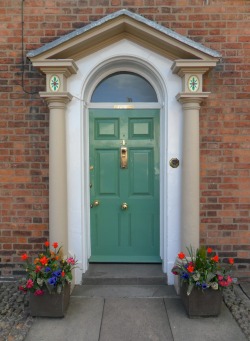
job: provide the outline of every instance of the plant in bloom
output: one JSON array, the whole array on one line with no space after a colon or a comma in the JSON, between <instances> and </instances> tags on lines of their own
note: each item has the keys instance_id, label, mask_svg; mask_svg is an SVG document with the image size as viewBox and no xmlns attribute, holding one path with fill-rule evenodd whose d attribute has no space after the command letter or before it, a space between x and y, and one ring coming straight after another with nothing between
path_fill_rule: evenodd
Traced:
<instances>
[{"instance_id":1,"label":"plant in bloom","mask_svg":"<svg viewBox=\"0 0 250 341\"><path fill-rule=\"evenodd\" d=\"M47 240L44 244L45 248L44 252L38 255L32 263L29 259L29 256L25 253L21 255L21 259L24 263L23 265L26 270L27 274L26 279L24 279L22 285L18 288L22 291L25 292L29 291L33 293L37 296L42 296L47 289L51 293L55 292L60 293L67 282L69 284L72 280L72 271L76 266L77 262L74 257L64 258L61 254L61 248L62 247L58 248L58 243L56 242L52 244L54 249L53 251L49 249L50 244Z\"/></svg>"},{"instance_id":2,"label":"plant in bloom","mask_svg":"<svg viewBox=\"0 0 250 341\"><path fill-rule=\"evenodd\" d=\"M233 258L228 258L228 264L221 265L219 262L219 257L213 251L210 247L206 249L202 247L196 250L195 253L191 246L190 248L187 248L188 254L187 255L182 252L178 253L178 259L175 265L172 269L172 273L175 275L179 275L181 280L181 284L186 283L188 284L187 295L190 295L194 287L204 290L211 288L214 290L217 290L228 286L232 284L232 279L229 274L231 273L234 262Z\"/></svg>"}]
</instances>

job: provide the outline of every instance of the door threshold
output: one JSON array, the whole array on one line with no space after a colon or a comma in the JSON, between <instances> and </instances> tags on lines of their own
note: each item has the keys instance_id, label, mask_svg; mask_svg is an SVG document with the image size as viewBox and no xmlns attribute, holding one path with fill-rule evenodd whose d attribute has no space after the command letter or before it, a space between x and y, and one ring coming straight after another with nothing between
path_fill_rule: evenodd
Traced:
<instances>
[{"instance_id":1,"label":"door threshold","mask_svg":"<svg viewBox=\"0 0 250 341\"><path fill-rule=\"evenodd\" d=\"M137 263L162 263L161 258L158 256L104 256L100 255L102 256L91 256L89 259L89 263L132 263L130 264Z\"/></svg>"}]
</instances>

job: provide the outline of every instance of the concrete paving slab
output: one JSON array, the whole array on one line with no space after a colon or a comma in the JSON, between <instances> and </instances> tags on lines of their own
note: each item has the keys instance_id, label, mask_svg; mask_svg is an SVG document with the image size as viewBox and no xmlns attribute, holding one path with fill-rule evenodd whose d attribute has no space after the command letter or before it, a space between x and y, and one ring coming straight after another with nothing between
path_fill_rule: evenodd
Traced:
<instances>
[{"instance_id":1,"label":"concrete paving slab","mask_svg":"<svg viewBox=\"0 0 250 341\"><path fill-rule=\"evenodd\" d=\"M174 341L185 341L189 340L196 341L243 341L247 341L244 335L229 311L223 303L221 314L217 317L199 318L192 319L188 318L181 301L182 300L174 299L164 299L170 324L174 339Z\"/></svg>"},{"instance_id":2,"label":"concrete paving slab","mask_svg":"<svg viewBox=\"0 0 250 341\"><path fill-rule=\"evenodd\" d=\"M117 286L113 285L83 285L85 286L76 285L72 293L72 296L83 297L103 297L107 298L114 297L118 297L122 298L129 297L139 297L137 298L146 297L155 297L153 298L162 297L177 297L176 293L173 286L161 285L156 286L154 285L143 285L139 286L127 285L121 285Z\"/></svg>"},{"instance_id":3,"label":"concrete paving slab","mask_svg":"<svg viewBox=\"0 0 250 341\"><path fill-rule=\"evenodd\" d=\"M240 285L241 288L245 295L246 295L249 300L250 298L250 282L242 282Z\"/></svg>"},{"instance_id":4,"label":"concrete paving slab","mask_svg":"<svg viewBox=\"0 0 250 341\"><path fill-rule=\"evenodd\" d=\"M142 298L132 299L111 298L105 300L103 320L101 330L100 341L169 341L173 341L173 339L166 312L163 299L146 299Z\"/></svg>"},{"instance_id":5,"label":"concrete paving slab","mask_svg":"<svg viewBox=\"0 0 250 341\"><path fill-rule=\"evenodd\" d=\"M36 318L34 323L27 336L24 341L98 341L103 311L104 299L98 298L79 298L71 297L69 306L65 318Z\"/></svg>"}]
</instances>

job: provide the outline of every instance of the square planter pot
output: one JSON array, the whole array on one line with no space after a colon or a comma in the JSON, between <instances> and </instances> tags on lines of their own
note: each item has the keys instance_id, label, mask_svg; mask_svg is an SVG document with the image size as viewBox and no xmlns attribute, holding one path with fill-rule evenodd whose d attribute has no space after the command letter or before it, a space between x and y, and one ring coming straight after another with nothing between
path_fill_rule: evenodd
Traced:
<instances>
[{"instance_id":1,"label":"square planter pot","mask_svg":"<svg viewBox=\"0 0 250 341\"><path fill-rule=\"evenodd\" d=\"M51 294L47 291L45 291L44 295L40 296L36 296L30 292L30 296L29 303L30 313L32 316L43 317L64 317L66 311L69 303L70 297L70 286L69 284L65 286L60 294L55 293L51 293Z\"/></svg>"},{"instance_id":2,"label":"square planter pot","mask_svg":"<svg viewBox=\"0 0 250 341\"><path fill-rule=\"evenodd\" d=\"M214 290L210 288L203 291L197 288L194 288L188 297L187 292L188 285L185 283L183 283L180 289L180 296L187 313L190 318L202 317L217 316L220 314L222 302L222 290Z\"/></svg>"}]
</instances>

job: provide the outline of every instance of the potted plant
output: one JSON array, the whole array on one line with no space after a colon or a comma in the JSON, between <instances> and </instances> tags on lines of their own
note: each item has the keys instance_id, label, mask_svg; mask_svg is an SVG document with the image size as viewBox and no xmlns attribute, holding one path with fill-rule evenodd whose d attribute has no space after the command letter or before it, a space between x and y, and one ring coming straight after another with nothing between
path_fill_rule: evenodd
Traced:
<instances>
[{"instance_id":1,"label":"potted plant","mask_svg":"<svg viewBox=\"0 0 250 341\"><path fill-rule=\"evenodd\" d=\"M45 251L36 257L33 262L30 262L27 252L21 255L21 259L25 262L23 265L27 273L26 278L22 280L22 285L18 288L25 293L30 292L30 298L29 302L30 312L32 316L63 317L69 303L70 295L70 284L72 280L72 271L76 266L77 261L72 257L67 258L62 255L62 251L57 242L52 244L53 250L49 249L50 244L47 240L44 244L45 248Z\"/></svg>"},{"instance_id":2,"label":"potted plant","mask_svg":"<svg viewBox=\"0 0 250 341\"><path fill-rule=\"evenodd\" d=\"M233 257L228 259L228 264L220 264L218 255L210 248L205 249L203 246L195 251L191 247L186 249L189 251L187 256L182 252L179 253L175 265L172 270L172 273L179 276L180 280L180 295L189 317L208 316L218 316L220 312L222 300L222 289L232 284L232 279L230 275L234 261Z\"/></svg>"}]
</instances>

